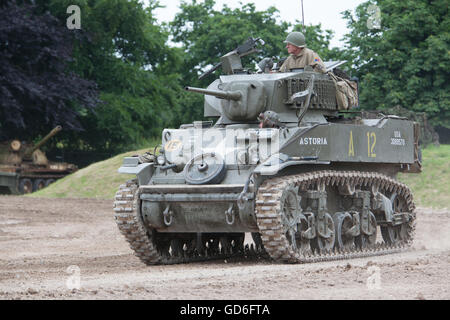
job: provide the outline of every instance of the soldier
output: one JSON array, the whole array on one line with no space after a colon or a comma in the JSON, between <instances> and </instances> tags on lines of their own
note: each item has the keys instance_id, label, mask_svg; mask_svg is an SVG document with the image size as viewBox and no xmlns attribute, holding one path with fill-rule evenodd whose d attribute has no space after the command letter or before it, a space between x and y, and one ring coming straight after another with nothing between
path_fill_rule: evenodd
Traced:
<instances>
[{"instance_id":1,"label":"soldier","mask_svg":"<svg viewBox=\"0 0 450 320\"><path fill-rule=\"evenodd\" d=\"M299 68L304 68L305 66L309 66L313 67L313 70L320 73L325 73L326 69L324 64L318 54L311 50L306 47L305 39L304 35L300 32L291 32L287 37L285 43L287 44L286 47L290 55L283 64L280 69L280 72L288 72L292 69Z\"/></svg>"}]
</instances>

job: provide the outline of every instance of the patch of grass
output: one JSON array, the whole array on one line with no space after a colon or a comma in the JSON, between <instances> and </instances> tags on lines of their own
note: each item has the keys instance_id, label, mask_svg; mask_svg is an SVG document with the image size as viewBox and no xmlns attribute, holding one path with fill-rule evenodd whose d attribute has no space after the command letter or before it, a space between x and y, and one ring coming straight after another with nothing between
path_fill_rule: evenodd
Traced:
<instances>
[{"instance_id":1,"label":"patch of grass","mask_svg":"<svg viewBox=\"0 0 450 320\"><path fill-rule=\"evenodd\" d=\"M450 208L450 187L449 183L450 179L450 145L440 145L439 147L431 145L422 150L422 173L418 174L399 174L399 180L409 186L412 190L415 204L423 207L442 208Z\"/></svg>"}]
</instances>

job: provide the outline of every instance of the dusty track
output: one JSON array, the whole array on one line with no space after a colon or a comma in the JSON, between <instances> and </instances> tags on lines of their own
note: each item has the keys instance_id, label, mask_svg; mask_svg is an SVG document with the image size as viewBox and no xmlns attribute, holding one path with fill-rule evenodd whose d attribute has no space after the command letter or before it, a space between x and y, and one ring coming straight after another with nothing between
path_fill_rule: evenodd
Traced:
<instances>
[{"instance_id":1,"label":"dusty track","mask_svg":"<svg viewBox=\"0 0 450 320\"><path fill-rule=\"evenodd\" d=\"M0 299L225 299L258 299L267 300L290 299L450 299L450 213L446 210L440 212L418 207L416 240L411 251L382 257L300 265L276 264L265 261L221 261L183 265L159 266L146 267L134 256L116 226L112 212L112 200L35 199L26 197L0 196ZM80 289L69 289L76 285L79 271Z\"/></svg>"}]
</instances>

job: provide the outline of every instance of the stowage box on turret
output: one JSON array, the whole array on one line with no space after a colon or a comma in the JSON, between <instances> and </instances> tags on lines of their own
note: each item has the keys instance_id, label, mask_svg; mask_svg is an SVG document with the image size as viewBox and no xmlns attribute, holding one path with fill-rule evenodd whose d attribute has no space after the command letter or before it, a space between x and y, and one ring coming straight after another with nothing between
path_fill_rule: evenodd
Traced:
<instances>
[{"instance_id":1,"label":"stowage box on turret","mask_svg":"<svg viewBox=\"0 0 450 320\"><path fill-rule=\"evenodd\" d=\"M409 188L395 179L399 172L420 172L418 139L419 129L417 124L404 118L381 114L368 118L353 110L356 84L339 76L335 69L339 62L327 62L327 74L316 73L307 68L281 73L262 67L263 72L253 74L242 67L240 57L255 51L259 40L249 39L245 44L224 56L214 70L221 66L224 74L206 89L185 87L189 91L205 94L204 112L206 117L217 117L216 123L198 122L162 131L162 144L159 154L148 153L140 156L125 158L119 172L137 176L120 187L115 197L114 210L117 225L138 257L146 264L179 263L241 255L245 257L262 256L285 262L306 262L359 257L397 252L409 246L413 238L415 219L413 198Z\"/></svg>"},{"instance_id":2,"label":"stowage box on turret","mask_svg":"<svg viewBox=\"0 0 450 320\"><path fill-rule=\"evenodd\" d=\"M78 169L76 165L63 162L52 162L48 160L45 154L39 148L62 129L61 126L57 126L47 135L37 143L33 145L20 142L19 140L8 141L0 143L0 193L17 194L24 194L33 192L42 189L57 180L69 174L74 172Z\"/></svg>"}]
</instances>

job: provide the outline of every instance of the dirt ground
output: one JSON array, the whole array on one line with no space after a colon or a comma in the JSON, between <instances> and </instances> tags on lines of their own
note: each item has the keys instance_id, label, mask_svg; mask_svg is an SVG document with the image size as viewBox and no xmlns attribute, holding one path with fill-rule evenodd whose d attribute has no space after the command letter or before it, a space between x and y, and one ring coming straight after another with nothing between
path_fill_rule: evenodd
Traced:
<instances>
[{"instance_id":1,"label":"dirt ground","mask_svg":"<svg viewBox=\"0 0 450 320\"><path fill-rule=\"evenodd\" d=\"M134 255L115 225L112 213L112 201L85 199L81 200L65 199L57 200L10 196L0 196L0 299L121 299L222 300L339 299L450 299L450 211L418 208L417 234L413 249L405 253L354 260L298 265L280 264L263 261L220 261L182 265L160 266L145 266Z\"/></svg>"}]
</instances>

